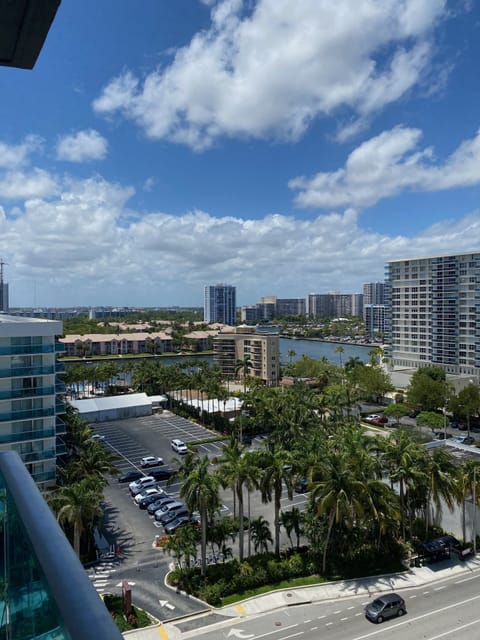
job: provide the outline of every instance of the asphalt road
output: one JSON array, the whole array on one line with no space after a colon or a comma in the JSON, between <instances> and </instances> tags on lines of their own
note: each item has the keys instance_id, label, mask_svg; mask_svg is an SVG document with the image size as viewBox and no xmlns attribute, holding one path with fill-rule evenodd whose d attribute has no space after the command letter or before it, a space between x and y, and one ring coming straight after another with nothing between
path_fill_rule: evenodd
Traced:
<instances>
[{"instance_id":1,"label":"asphalt road","mask_svg":"<svg viewBox=\"0 0 480 640\"><path fill-rule=\"evenodd\" d=\"M175 623L183 638L198 637L208 634L208 640L224 640L231 637L243 640L258 640L265 638L272 640L288 640L295 638L302 640L316 640L327 637L331 640L363 640L386 637L392 640L411 640L421 638L427 640L477 640L479 636L480 620L480 570L475 570L470 573L440 581L420 588L398 590L406 602L407 612L405 616L378 625L367 620L364 615L364 606L378 594L372 594L371 598L361 596L279 609L254 618L229 620L220 625L214 624L199 629L197 625L201 620L192 619ZM220 617L216 616L211 622L217 623Z\"/></svg>"}]
</instances>

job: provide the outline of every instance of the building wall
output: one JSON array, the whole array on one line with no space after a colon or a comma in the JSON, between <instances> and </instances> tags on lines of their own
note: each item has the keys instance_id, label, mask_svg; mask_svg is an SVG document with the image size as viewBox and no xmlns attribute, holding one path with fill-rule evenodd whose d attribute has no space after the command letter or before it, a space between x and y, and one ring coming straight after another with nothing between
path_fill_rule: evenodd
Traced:
<instances>
[{"instance_id":1,"label":"building wall","mask_svg":"<svg viewBox=\"0 0 480 640\"><path fill-rule=\"evenodd\" d=\"M236 289L233 285L220 284L215 285L207 285L204 289L204 320L208 323L219 322L233 327L236 323Z\"/></svg>"},{"instance_id":2,"label":"building wall","mask_svg":"<svg viewBox=\"0 0 480 640\"><path fill-rule=\"evenodd\" d=\"M248 357L251 362L247 375L260 379L270 386L278 385L280 369L279 335L257 333L252 326L251 328L238 328L237 332L221 333L214 338L214 363L221 368L223 374L232 379L243 376L243 370L236 371L238 363Z\"/></svg>"},{"instance_id":3,"label":"building wall","mask_svg":"<svg viewBox=\"0 0 480 640\"><path fill-rule=\"evenodd\" d=\"M477 381L480 374L480 351L478 347L480 334L480 253L466 253L455 255L393 261L386 265L386 355L391 356L393 365L416 367L429 365L442 366L447 373L473 376Z\"/></svg>"},{"instance_id":4,"label":"building wall","mask_svg":"<svg viewBox=\"0 0 480 640\"><path fill-rule=\"evenodd\" d=\"M373 283L368 283L363 285L363 301L364 305L384 305L384 298L385 282L375 282Z\"/></svg>"},{"instance_id":5,"label":"building wall","mask_svg":"<svg viewBox=\"0 0 480 640\"><path fill-rule=\"evenodd\" d=\"M4 282L0 282L0 312L8 313L9 309L9 295L8 284Z\"/></svg>"},{"instance_id":6,"label":"building wall","mask_svg":"<svg viewBox=\"0 0 480 640\"><path fill-rule=\"evenodd\" d=\"M62 333L62 322L20 318L9 316L0 316L0 450L16 450L39 486L47 486L54 483L55 477L57 446L56 436L65 432L65 425L57 416L65 411L63 401L57 398L58 385L56 375L62 365L57 366L56 355L59 350L54 337Z\"/></svg>"}]
</instances>

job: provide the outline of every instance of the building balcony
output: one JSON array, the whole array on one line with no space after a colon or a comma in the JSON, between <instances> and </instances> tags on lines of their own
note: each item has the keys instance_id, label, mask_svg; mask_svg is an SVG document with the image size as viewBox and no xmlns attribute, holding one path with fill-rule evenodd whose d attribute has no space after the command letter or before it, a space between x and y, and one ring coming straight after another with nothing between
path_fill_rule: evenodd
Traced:
<instances>
[{"instance_id":1,"label":"building balcony","mask_svg":"<svg viewBox=\"0 0 480 640\"><path fill-rule=\"evenodd\" d=\"M4 390L0 391L0 400L7 400L14 399L35 397L46 396L50 396L54 395L55 391L54 387L37 387L33 388L24 388L18 389Z\"/></svg>"},{"instance_id":2,"label":"building balcony","mask_svg":"<svg viewBox=\"0 0 480 640\"><path fill-rule=\"evenodd\" d=\"M55 425L55 431L56 435L61 435L65 434L67 430L66 425L66 424L62 419L57 416L56 418Z\"/></svg>"},{"instance_id":3,"label":"building balcony","mask_svg":"<svg viewBox=\"0 0 480 640\"><path fill-rule=\"evenodd\" d=\"M21 457L24 463L28 463L42 461L56 458L56 449L48 449L50 450L36 451L25 453L20 453L20 457Z\"/></svg>"},{"instance_id":4,"label":"building balcony","mask_svg":"<svg viewBox=\"0 0 480 640\"><path fill-rule=\"evenodd\" d=\"M7 444L26 441L24 442L40 439L44 439L56 436L55 431L52 427L47 429L40 430L21 432L23 433L7 433L9 434L0 433L0 444Z\"/></svg>"},{"instance_id":5,"label":"building balcony","mask_svg":"<svg viewBox=\"0 0 480 640\"><path fill-rule=\"evenodd\" d=\"M28 420L36 418L41 418L55 415L55 410L52 406L48 408L17 411L13 411L2 413L0 413L0 422L11 422L21 420Z\"/></svg>"},{"instance_id":6,"label":"building balcony","mask_svg":"<svg viewBox=\"0 0 480 640\"><path fill-rule=\"evenodd\" d=\"M0 356L9 355L41 354L52 353L54 352L54 344L46 344L44 345L27 345L5 346L0 346Z\"/></svg>"},{"instance_id":7,"label":"building balcony","mask_svg":"<svg viewBox=\"0 0 480 640\"><path fill-rule=\"evenodd\" d=\"M61 373L65 372L65 365L64 363L57 360L55 369L56 373Z\"/></svg>"},{"instance_id":8,"label":"building balcony","mask_svg":"<svg viewBox=\"0 0 480 640\"><path fill-rule=\"evenodd\" d=\"M57 382L56 380L55 385L55 393L60 394L62 394L66 392L66 386L64 382Z\"/></svg>"},{"instance_id":9,"label":"building balcony","mask_svg":"<svg viewBox=\"0 0 480 640\"><path fill-rule=\"evenodd\" d=\"M55 413L58 414L64 414L66 410L66 407L65 402L58 398L56 399L55 408Z\"/></svg>"},{"instance_id":10,"label":"building balcony","mask_svg":"<svg viewBox=\"0 0 480 640\"><path fill-rule=\"evenodd\" d=\"M58 353L64 353L66 349L66 348L64 344L59 342L56 342L55 345L55 352Z\"/></svg>"},{"instance_id":11,"label":"building balcony","mask_svg":"<svg viewBox=\"0 0 480 640\"><path fill-rule=\"evenodd\" d=\"M56 479L56 474L55 469L51 471L34 473L31 474L34 481L38 484L46 483L46 482L50 483Z\"/></svg>"},{"instance_id":12,"label":"building balcony","mask_svg":"<svg viewBox=\"0 0 480 640\"><path fill-rule=\"evenodd\" d=\"M50 366L38 367L22 367L6 369L0 369L0 378L28 377L53 374L55 371L54 367L51 364Z\"/></svg>"}]
</instances>

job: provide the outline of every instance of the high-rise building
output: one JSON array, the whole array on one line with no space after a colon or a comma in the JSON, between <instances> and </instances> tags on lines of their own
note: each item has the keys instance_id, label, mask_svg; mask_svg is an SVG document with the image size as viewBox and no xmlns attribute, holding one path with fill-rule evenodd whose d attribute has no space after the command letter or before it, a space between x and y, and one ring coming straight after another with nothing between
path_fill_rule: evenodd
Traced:
<instances>
[{"instance_id":1,"label":"high-rise building","mask_svg":"<svg viewBox=\"0 0 480 640\"><path fill-rule=\"evenodd\" d=\"M56 354L64 350L63 346L57 343L56 336L61 335L63 331L61 322L57 321L30 319L0 314L0 450L12 450L17 451L36 483L42 488L55 484L56 470L56 458L63 445L59 442L57 451L57 435L65 434L65 423L56 415L65 413L64 404L57 395L63 385L56 380L57 373L64 370L64 365L57 363Z\"/></svg>"},{"instance_id":2,"label":"high-rise building","mask_svg":"<svg viewBox=\"0 0 480 640\"><path fill-rule=\"evenodd\" d=\"M385 329L385 305L381 304L366 304L363 309L363 314L365 325L366 335L371 339L384 335Z\"/></svg>"},{"instance_id":3,"label":"high-rise building","mask_svg":"<svg viewBox=\"0 0 480 640\"><path fill-rule=\"evenodd\" d=\"M232 326L236 325L236 290L235 286L223 284L206 285L204 289L204 320L208 323L213 323L217 322Z\"/></svg>"},{"instance_id":4,"label":"high-rise building","mask_svg":"<svg viewBox=\"0 0 480 640\"><path fill-rule=\"evenodd\" d=\"M306 312L311 317L349 317L362 315L363 305L363 294L342 294L338 292L331 292L326 294L308 294L306 302Z\"/></svg>"},{"instance_id":5,"label":"high-rise building","mask_svg":"<svg viewBox=\"0 0 480 640\"><path fill-rule=\"evenodd\" d=\"M478 347L480 335L480 253L463 253L463 254L390 261L386 266L385 309L385 354L390 357L393 365L417 368L428 365L441 366L450 374L473 376L477 381L480 374L480 351Z\"/></svg>"},{"instance_id":6,"label":"high-rise building","mask_svg":"<svg viewBox=\"0 0 480 640\"><path fill-rule=\"evenodd\" d=\"M363 305L384 305L384 296L385 282L374 282L372 283L368 283L363 285Z\"/></svg>"},{"instance_id":7,"label":"high-rise building","mask_svg":"<svg viewBox=\"0 0 480 640\"><path fill-rule=\"evenodd\" d=\"M237 371L237 366L247 358L250 362L247 375L262 380L266 385L273 386L278 385L280 370L279 333L261 333L256 331L255 327L239 326L229 331L221 332L213 338L214 363L220 367L224 376L233 379L238 376L243 377L242 368Z\"/></svg>"},{"instance_id":8,"label":"high-rise building","mask_svg":"<svg viewBox=\"0 0 480 640\"><path fill-rule=\"evenodd\" d=\"M4 280L4 273L3 268L6 264L0 257L0 312L8 313L9 309L8 284Z\"/></svg>"}]
</instances>

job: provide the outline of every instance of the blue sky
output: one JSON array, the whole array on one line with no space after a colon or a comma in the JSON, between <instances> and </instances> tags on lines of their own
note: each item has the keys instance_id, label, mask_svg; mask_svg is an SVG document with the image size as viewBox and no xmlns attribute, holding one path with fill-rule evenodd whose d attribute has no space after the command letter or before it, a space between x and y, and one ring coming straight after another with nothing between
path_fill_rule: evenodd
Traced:
<instances>
[{"instance_id":1,"label":"blue sky","mask_svg":"<svg viewBox=\"0 0 480 640\"><path fill-rule=\"evenodd\" d=\"M113 0L70 2L63 0L34 71L0 67L0 256L5 261L11 306L127 305L132 306L201 306L204 285L223 281L237 286L238 304L253 304L262 296L297 297L330 291L360 292L364 283L383 279L385 263L394 259L480 250L480 7L476 0L324 0L143 0L139 2Z\"/></svg>"}]
</instances>

